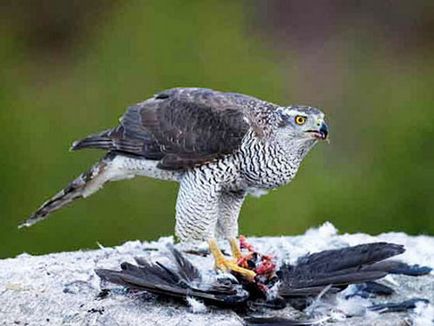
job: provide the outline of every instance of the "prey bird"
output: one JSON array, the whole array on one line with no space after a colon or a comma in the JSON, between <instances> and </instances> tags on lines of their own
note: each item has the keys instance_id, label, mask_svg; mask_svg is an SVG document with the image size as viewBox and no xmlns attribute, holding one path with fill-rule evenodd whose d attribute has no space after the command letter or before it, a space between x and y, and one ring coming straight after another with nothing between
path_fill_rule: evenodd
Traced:
<instances>
[{"instance_id":1,"label":"prey bird","mask_svg":"<svg viewBox=\"0 0 434 326\"><path fill-rule=\"evenodd\" d=\"M40 207L22 226L30 226L78 198L85 198L97 191L107 182L141 176L180 182L176 206L176 235L182 241L208 241L217 268L238 273L249 279L254 279L255 272L238 265L237 261L243 258L236 240L238 233L238 219L241 207L247 194L256 194L287 184L294 178L301 162L318 141L328 139L328 128L324 120L324 113L313 107L301 105L281 106L242 94L223 92L200 88L175 88L160 92L151 98L129 107L117 127L94 134L73 143L72 150L88 148L104 149L108 153L88 171L84 173ZM224 238L229 240L234 260L225 258L217 244L216 238Z\"/></svg>"}]
</instances>

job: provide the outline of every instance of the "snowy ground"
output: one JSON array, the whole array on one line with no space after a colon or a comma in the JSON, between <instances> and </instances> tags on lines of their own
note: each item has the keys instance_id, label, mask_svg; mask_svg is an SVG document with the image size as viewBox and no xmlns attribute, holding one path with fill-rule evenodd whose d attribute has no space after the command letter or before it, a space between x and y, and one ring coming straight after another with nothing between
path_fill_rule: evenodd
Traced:
<instances>
[{"instance_id":1,"label":"snowy ground","mask_svg":"<svg viewBox=\"0 0 434 326\"><path fill-rule=\"evenodd\" d=\"M59 253L40 256L20 255L15 258L0 260L0 325L165 325L243 325L243 319L232 311L213 308L204 308L200 303L182 304L145 295L135 298L125 295L120 291L103 299L97 298L100 291L100 280L94 272L95 268L118 269L121 262L128 261L134 263L134 256L148 256L161 259L165 246L169 242L173 242L173 238L167 237L156 242L146 243L132 241L113 248L103 248L96 250ZM302 255L319 251L370 242L385 241L404 245L407 251L396 258L411 264L419 264L434 268L434 237L422 236L409 236L403 233L387 233L376 236L361 234L347 234L339 235L333 225L327 223L318 228L309 230L303 235L292 237L251 238L247 239L261 252L274 254L278 259L293 262ZM415 310L408 313L391 313L381 315L365 311L365 306L371 304L365 300L357 299L349 301L338 298L332 319L327 321L336 325L430 325L434 319L434 309L432 305L419 305ZM391 298L370 300L371 302L400 301L416 297L425 298L434 304L434 274L419 277L399 276L388 277L383 281L397 292ZM201 270L211 273L213 265L212 258L195 255L186 255ZM284 316L297 315L289 308L279 311L272 311L268 314ZM184 245L175 245L179 250L192 249ZM345 313L356 317L344 319Z\"/></svg>"}]
</instances>

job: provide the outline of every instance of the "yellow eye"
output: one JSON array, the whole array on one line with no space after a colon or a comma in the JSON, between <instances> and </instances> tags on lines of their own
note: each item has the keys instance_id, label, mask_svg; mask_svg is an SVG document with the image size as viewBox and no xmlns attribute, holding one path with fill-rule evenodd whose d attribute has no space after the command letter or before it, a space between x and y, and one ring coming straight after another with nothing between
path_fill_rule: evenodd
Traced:
<instances>
[{"instance_id":1,"label":"yellow eye","mask_svg":"<svg viewBox=\"0 0 434 326\"><path fill-rule=\"evenodd\" d=\"M306 121L306 117L298 115L295 118L295 123L298 125L303 125Z\"/></svg>"}]
</instances>

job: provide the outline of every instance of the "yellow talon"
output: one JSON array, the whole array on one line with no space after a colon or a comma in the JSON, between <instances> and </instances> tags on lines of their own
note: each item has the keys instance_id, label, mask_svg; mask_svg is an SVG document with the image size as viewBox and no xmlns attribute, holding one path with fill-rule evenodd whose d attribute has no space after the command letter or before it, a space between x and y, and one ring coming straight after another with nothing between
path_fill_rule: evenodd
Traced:
<instances>
[{"instance_id":1,"label":"yellow talon","mask_svg":"<svg viewBox=\"0 0 434 326\"><path fill-rule=\"evenodd\" d=\"M227 259L223 254L219 248L216 240L212 239L208 242L209 244L209 248L214 258L215 262L215 268L225 271L230 271L238 273L247 279L253 281L256 275L256 273L248 269L238 266L237 260L242 257L240 249L238 247L235 239L230 240L231 248L233 254L236 259Z\"/></svg>"},{"instance_id":2,"label":"yellow talon","mask_svg":"<svg viewBox=\"0 0 434 326\"><path fill-rule=\"evenodd\" d=\"M232 253L233 257L237 260L240 260L238 259L242 258L242 254L239 246L236 239L231 239L229 240Z\"/></svg>"}]
</instances>

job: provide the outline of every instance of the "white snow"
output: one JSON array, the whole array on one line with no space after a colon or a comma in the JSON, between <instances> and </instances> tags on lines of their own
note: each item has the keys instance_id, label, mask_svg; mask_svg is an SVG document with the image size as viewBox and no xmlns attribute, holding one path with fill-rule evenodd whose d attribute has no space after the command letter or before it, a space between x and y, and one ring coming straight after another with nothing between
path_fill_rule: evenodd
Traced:
<instances>
[{"instance_id":1,"label":"white snow","mask_svg":"<svg viewBox=\"0 0 434 326\"><path fill-rule=\"evenodd\" d=\"M431 304L427 304L420 302L418 303L417 303L413 313L411 316L411 320L412 320L414 326L422 326L433 325L434 323L434 306Z\"/></svg>"},{"instance_id":2,"label":"white snow","mask_svg":"<svg viewBox=\"0 0 434 326\"><path fill-rule=\"evenodd\" d=\"M152 296L143 294L134 296L125 295L120 289L102 300L96 298L101 289L101 282L94 272L94 268L105 268L118 269L121 262L126 261L134 263L134 257L141 256L162 260L167 253L166 245L174 242L173 237L164 237L152 242L129 241L120 246L111 248L98 245L100 249L88 251L65 252L40 256L22 254L14 258L0 260L0 323L7 325L16 323L34 325L57 324L80 325L133 325L144 324L168 326L173 324L184 325L200 325L213 324L243 325L242 319L232 311L205 307L200 301L189 298L186 305L170 301L158 301ZM284 260L294 262L302 255L328 249L340 248L361 243L385 241L403 244L407 251L396 258L411 264L425 265L434 268L434 237L424 236L410 236L403 233L385 233L375 236L360 233L339 235L335 227L330 223L326 223L319 227L307 230L304 235L289 237L266 237L246 239L260 252L274 254L277 260ZM434 317L434 309L432 304L419 304L411 313L396 313L380 314L367 312L365 299L353 298L349 300L344 300L344 294L339 294L335 302L317 301L317 306L328 311L328 317L336 325L366 325L367 320L379 325L394 325L410 321L417 325L429 325ZM375 303L388 301L398 302L416 297L425 298L434 303L434 274L421 277L413 277L396 275L384 281L397 292L390 298L375 298ZM210 257L188 254L188 258L208 277L215 277L213 270L213 262ZM195 250L202 251L207 248L205 243L198 243L191 245L179 244L174 245L181 250ZM223 242L226 252L230 252L227 242ZM356 317L347 319L348 314Z\"/></svg>"},{"instance_id":3,"label":"white snow","mask_svg":"<svg viewBox=\"0 0 434 326\"><path fill-rule=\"evenodd\" d=\"M204 303L199 301L196 299L192 297L187 297L187 301L193 313L205 313L207 312L207 308Z\"/></svg>"}]
</instances>

